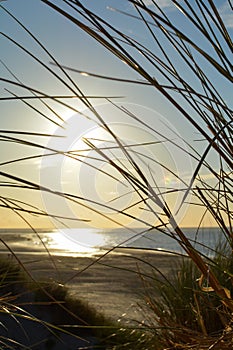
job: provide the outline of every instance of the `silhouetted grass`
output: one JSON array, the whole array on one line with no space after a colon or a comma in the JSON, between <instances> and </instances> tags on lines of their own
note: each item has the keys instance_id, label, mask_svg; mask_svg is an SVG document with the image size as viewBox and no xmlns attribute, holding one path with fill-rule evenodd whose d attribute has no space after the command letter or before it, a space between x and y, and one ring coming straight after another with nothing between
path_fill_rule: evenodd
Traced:
<instances>
[{"instance_id":1,"label":"silhouetted grass","mask_svg":"<svg viewBox=\"0 0 233 350\"><path fill-rule=\"evenodd\" d=\"M31 51L5 33L1 33L7 41L30 57L70 93L69 98L76 96L91 114L92 118L109 135L112 149L118 149L117 159L113 159L110 147L100 147L91 139L84 139L89 151L93 150L96 154L95 160L101 159L114 170L115 178L119 183L126 180L128 188L126 194L133 192L137 197L129 207L117 209L112 203L100 203L94 199L54 190L6 171L0 172L2 178L1 187L6 189L19 188L25 191L46 192L82 206L119 225L124 218L129 218L144 226L143 232L156 228L178 242L190 259L182 265L174 281L160 286L163 300L167 305L150 303L158 317L156 322L163 322L164 331L162 333L168 343L173 345L183 342L183 346L196 346L197 337L204 334L207 343L203 345L210 349L229 345L222 342L231 330L231 321L233 309L232 292L232 183L232 110L224 95L221 85L221 81L232 83L232 41L217 6L212 2L195 1L195 8L186 0L180 3L171 1L182 13L185 19L192 27L192 33L183 29L170 18L156 2L152 0L150 4L142 0L128 0L131 12L127 13L119 9L114 10L124 18L130 18L143 24L152 42L150 46L138 41L134 35L125 32L90 10L80 1L66 0L60 5L53 1L41 0L41 2L61 15L77 29L85 32L111 53L116 58L123 61L140 79L134 80L123 77L118 78L92 72L87 75L100 79L114 80L122 84L139 84L146 89L151 88L163 96L167 101L196 131L199 139L205 141L202 151L198 151L182 136L187 148L181 148L178 143L162 135L164 140L191 157L195 162L195 167L188 183L165 164L159 163L162 168L168 170L182 185L182 189L159 187L156 175L148 164L148 155L140 153L136 146L130 148L103 118L92 103L89 95L85 95L69 73L70 70L83 73L80 67L68 67L59 63L46 47L19 21L5 9L8 14L34 41L47 56L51 64L43 61ZM179 224L167 197L177 192L182 194L178 210L184 206L190 196L190 205L204 207L204 214L199 218L200 226L207 212L226 238L226 246L223 254L218 253L212 260L202 255L195 247L194 241L187 238L185 230ZM49 95L20 81L12 71L5 65L13 79L0 78L6 84L9 95L2 100L20 100L35 113L57 126L62 124L62 120L52 105L57 104L67 107L85 117L86 116L63 99L63 95ZM22 202L17 198L1 195L1 206L17 215L30 227L30 222L24 214L50 216L59 222L64 218L54 213L48 213L30 203ZM50 152L46 156L58 154L80 161L77 155L72 152L52 149L38 142L28 141L21 132L20 136L12 135L10 130L2 130L0 138L6 142L25 145L38 152L29 158L42 157L44 151ZM157 137L156 125L147 125L140 117L123 106L119 107L107 96L96 96L106 100L136 125L141 126ZM142 204L151 215L152 220L145 220L131 213L129 209L136 208ZM98 171L98 167L92 164L93 158L88 156L81 161ZM119 221L105 214L105 209L110 209L118 213ZM219 333L216 342L209 343L208 334ZM10 90L9 87L21 88L23 92L21 96ZM52 119L43 111L44 107L53 114ZM33 105L34 99L40 102L41 109ZM22 162L25 158L9 160L9 162ZM219 86L215 84L215 75L219 78ZM202 169L208 172L208 176L202 176ZM217 162L208 159L210 153ZM28 134L31 138L35 136L32 132ZM111 170L108 175L113 179ZM43 137L39 132L36 136ZM100 140L107 143L109 140ZM126 161L127 167L122 160Z\"/></svg>"},{"instance_id":2,"label":"silhouetted grass","mask_svg":"<svg viewBox=\"0 0 233 350\"><path fill-rule=\"evenodd\" d=\"M204 285L197 268L193 261L188 258L184 258L174 270L173 275L169 280L162 278L154 271L155 278L152 282L148 281L145 290L147 305L153 312L151 317L148 321L163 347L168 346L180 349L187 347L196 348L207 348L216 342L216 349L222 349L229 348L231 341L232 331L231 327L232 317L231 313L224 303L214 292L210 287L207 280ZM216 248L217 252L209 266L214 272L216 276L232 295L233 289L231 278L226 276L232 275L232 255L231 251L225 249L224 245L219 244Z\"/></svg>"}]
</instances>

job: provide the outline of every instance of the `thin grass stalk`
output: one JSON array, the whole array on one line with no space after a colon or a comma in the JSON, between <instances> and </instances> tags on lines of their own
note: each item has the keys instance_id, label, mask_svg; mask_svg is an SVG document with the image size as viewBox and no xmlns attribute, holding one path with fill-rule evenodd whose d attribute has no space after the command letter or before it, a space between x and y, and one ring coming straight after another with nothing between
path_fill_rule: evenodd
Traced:
<instances>
[{"instance_id":1,"label":"thin grass stalk","mask_svg":"<svg viewBox=\"0 0 233 350\"><path fill-rule=\"evenodd\" d=\"M86 106L90 108L88 101L85 96L82 92L77 85L66 72L59 64L58 62L51 54L41 42L14 16L8 11L3 7L0 5L17 23L21 26L46 53L60 69L72 84L75 88L81 95L83 97L83 101ZM35 56L27 50L12 39L9 36L8 39L14 43L38 62L51 73L60 81L70 90L76 95L76 91L71 88L70 84L68 84L58 75L54 72L46 65Z\"/></svg>"},{"instance_id":2,"label":"thin grass stalk","mask_svg":"<svg viewBox=\"0 0 233 350\"><path fill-rule=\"evenodd\" d=\"M47 102L43 100L38 97L37 96L36 94L32 92L33 95L38 98L39 101L50 111L60 120L63 122L64 122L63 118L61 118L61 117L54 109L50 107L48 103L45 103ZM0 60L0 61L8 72L21 84L22 83L17 77L9 68L7 65L6 66L2 60ZM10 90L4 89L7 91L15 97L17 97L18 96L14 94L9 91ZM34 107L30 105L29 105L32 109ZM47 119L47 117L45 114L45 119ZM22 101L23 101L22 97L21 100ZM39 113L40 115L40 110Z\"/></svg>"},{"instance_id":3,"label":"thin grass stalk","mask_svg":"<svg viewBox=\"0 0 233 350\"><path fill-rule=\"evenodd\" d=\"M209 136L189 114L185 110L181 105L177 103L173 97L153 78L134 60L132 56L125 52L126 51L113 40L113 37L109 37L108 33L104 32L106 34L107 38L114 42L117 45L118 49L110 43L99 34L86 25L75 18L62 9L57 6L46 0L40 0L45 3L64 16L75 24L81 29L91 36L116 56L123 61L127 63L130 67L141 75L157 89L183 114L186 119L190 121L197 130L211 143ZM230 162L230 166L232 166L230 159L226 155L216 143L214 143L213 146L221 155L226 162ZM219 65L212 61L212 59L208 54L206 58L205 52L201 50L201 54L215 67ZM93 17L92 13L86 9L82 4L81 6L85 13L89 14ZM178 32L178 36L182 38L182 40L189 42L186 37L182 35ZM158 15L154 14L150 9L146 8L149 14L153 14L156 19ZM134 3L143 8L143 6L132 0L128 1ZM225 75L223 71L219 68L221 74ZM80 2L76 5L80 7ZM194 45L195 49L200 50ZM164 21L160 18L159 18L162 22ZM228 76L229 79L229 73Z\"/></svg>"},{"instance_id":4,"label":"thin grass stalk","mask_svg":"<svg viewBox=\"0 0 233 350\"><path fill-rule=\"evenodd\" d=\"M229 71L224 69L220 64L210 56L207 52L203 50L198 46L188 37L175 26L170 22L168 22L148 7L145 5L140 4L137 0L129 0L129 2L141 8L147 12L151 17L151 18L156 19L156 21L160 27L164 30L165 28L160 23L166 24L170 29L172 29L177 36L189 44L198 52L209 62L223 75L228 79L233 82L233 78L229 73ZM221 18L218 13L218 21L220 17L220 22L222 22ZM218 12L213 4L213 8L216 10L217 14ZM217 51L219 49L214 45ZM227 36L228 37L229 35L226 30ZM231 47L232 49L232 44Z\"/></svg>"},{"instance_id":5,"label":"thin grass stalk","mask_svg":"<svg viewBox=\"0 0 233 350\"><path fill-rule=\"evenodd\" d=\"M192 9L188 1L183 1L191 12L191 16L183 5L173 1L185 14L191 21L199 32L203 34L214 49L219 59L220 63L206 51L202 49L185 34L179 31L162 12L160 16L141 1L128 0L136 8L142 20L147 27L153 38L155 38L154 33L144 14L149 15L153 22L165 35L174 48L179 48L179 53L188 65L194 65L194 74L198 79L204 92L200 93L194 90L184 81L168 58L169 65L156 62L156 58L130 38L118 31L112 26L108 26L111 30L107 30L103 21L78 1L65 1L63 2L82 9L77 12L95 28L93 29L50 1L40 0L55 10L91 36L145 79L144 81L162 93L204 137L208 141L208 145L203 155L198 158L199 162L183 199L182 204L190 191L199 198L206 209L210 212L224 232L229 235L232 229L231 221L232 213L230 208L231 200L231 187L229 174L232 168L232 113L195 60L188 45L205 58L209 64L231 82L232 78L230 71L231 63L221 46L208 21L208 15L231 50L232 50L232 42L214 3L209 1L212 13L202 1L196 2L205 21L205 26ZM208 290L213 290L232 313L233 309L232 297L228 289L222 286L219 279L203 257L194 247L191 240L188 240L184 232L178 225L156 181L150 168L149 172L153 182L150 183L146 174L136 161L142 158L139 152L134 152L115 134L98 113L87 97L76 87L80 94L85 106L97 117L98 122L112 137L121 152L136 172L136 176L125 167L123 163L119 163L112 161L110 156L106 153L107 147L99 149L89 140L85 140L90 149L94 149L101 157L96 159L102 159L116 169L121 176L126 179L140 199L133 204L144 203L149 211L161 220L161 224L166 228L167 224L162 215L166 217L172 228L169 232L172 237L177 240L194 262L201 272L200 287L204 292L202 283L205 279L209 283ZM125 49L123 45L127 45L138 52L160 72L164 69L163 76L172 86L161 84L154 78L139 64L132 54ZM73 83L63 66L61 66L52 58L55 63L65 74L69 81L68 83L62 79L41 61L37 60L33 54L9 37L5 36L33 58L61 83L73 93L77 92L69 85ZM219 182L213 193L209 194L211 187L200 178L202 188L198 186L194 187L194 181L198 179L198 174L203 166L206 166ZM41 185L40 189L61 196L87 208L92 204L110 208L109 204L105 205L67 193L55 192ZM195 119L173 96L173 92L179 92L202 120L206 123L207 131L201 129ZM216 151L220 159L220 172L215 171L206 161L206 157L211 148ZM0 171L0 175L17 182L27 189L39 190L39 186L31 182ZM6 198L0 198L6 207L12 207L16 211L24 210L22 203ZM153 228L154 226L127 213L125 209L117 212ZM3 135L2 139L6 139L10 142L20 142L24 145L24 141L13 137ZM205 332L198 301L196 307L201 326ZM8 83L25 88L21 82L16 83L8 80ZM13 99L17 100L21 97L9 91ZM230 231L227 225L224 216L225 210L227 214ZM158 214L158 210L153 209L152 204L156 205L163 213ZM224 160L228 166L229 173L224 171ZM112 36L111 31L117 33L119 38ZM49 54L47 50L34 38L38 44ZM67 152L64 156L74 155ZM50 98L57 101L53 96L47 96ZM213 138L209 134L209 130L213 134ZM231 243L230 235L227 243ZM28 89L31 93L36 90ZM43 93L43 98L48 98ZM34 147L33 143L27 144ZM158 64L162 65L161 70ZM99 212L93 208L94 212ZM129 83L138 83L133 81ZM26 105L31 108L30 104Z\"/></svg>"},{"instance_id":6,"label":"thin grass stalk","mask_svg":"<svg viewBox=\"0 0 233 350\"><path fill-rule=\"evenodd\" d=\"M178 236L180 240L180 244L186 252L194 262L201 272L206 279L208 278L210 285L216 293L223 301L224 304L233 312L233 303L231 298L228 292L219 282L212 271L210 271L208 265L204 261L200 255L194 248L183 232L177 224L172 214L168 208L163 203L156 194L148 182L148 190L139 182L127 172L125 171L110 159L101 151L93 145L90 141L86 140L86 143L100 154L110 162L110 164L120 172L121 175L122 173L130 183L134 183L141 191L147 195L151 193L153 201L163 210L171 225L174 231Z\"/></svg>"},{"instance_id":7,"label":"thin grass stalk","mask_svg":"<svg viewBox=\"0 0 233 350\"><path fill-rule=\"evenodd\" d=\"M4 245L16 260L19 265L29 278L29 279L35 283L35 285L45 293L53 302L57 303L57 300L53 297L54 296L45 289L39 282L34 279L32 275L29 271L20 260L19 258L10 247L4 240L0 238L0 242ZM58 327L42 320L36 319L34 316L30 315L32 321L38 322L44 324L49 330L51 325L51 329L53 329L62 330ZM67 309L63 304L59 304L62 309L67 312L76 319L80 321L84 324L87 324L84 320L79 318L77 314L72 313L72 311ZM26 315L19 315L16 313L12 312L13 317L14 316L20 316L27 319L29 314L25 310L21 310ZM17 307L16 309L18 310L21 308ZM70 333L66 331L67 335L68 334Z\"/></svg>"}]
</instances>

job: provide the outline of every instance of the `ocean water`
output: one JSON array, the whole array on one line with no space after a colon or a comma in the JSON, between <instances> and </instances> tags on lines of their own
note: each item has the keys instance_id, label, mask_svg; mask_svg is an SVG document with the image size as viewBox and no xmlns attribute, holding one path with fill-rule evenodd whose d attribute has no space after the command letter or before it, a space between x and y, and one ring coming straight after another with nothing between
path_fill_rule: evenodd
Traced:
<instances>
[{"instance_id":1,"label":"ocean water","mask_svg":"<svg viewBox=\"0 0 233 350\"><path fill-rule=\"evenodd\" d=\"M146 232L140 228L132 230L122 228L105 230L88 228L74 228L76 229L44 230L39 230L35 233L27 229L0 229L0 236L4 243L0 243L0 252L4 252L9 249L18 254L27 252L28 254L39 253L44 254L47 248L51 252L56 254L77 256L82 255L92 255L114 247L123 247L139 249L147 249L161 252L184 253L176 237L171 237L169 233L165 234L157 230ZM224 241L224 237L219 228L202 228L198 230L195 228L183 228L183 231L192 243L194 247L202 253L208 256L213 256L213 250L219 241Z\"/></svg>"}]
</instances>

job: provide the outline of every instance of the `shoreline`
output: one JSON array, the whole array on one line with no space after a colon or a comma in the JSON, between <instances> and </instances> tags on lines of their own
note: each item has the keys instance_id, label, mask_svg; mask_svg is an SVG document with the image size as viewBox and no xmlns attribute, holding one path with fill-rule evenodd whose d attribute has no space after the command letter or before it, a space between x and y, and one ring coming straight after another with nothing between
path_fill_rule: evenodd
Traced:
<instances>
[{"instance_id":1,"label":"shoreline","mask_svg":"<svg viewBox=\"0 0 233 350\"><path fill-rule=\"evenodd\" d=\"M40 243L39 245L34 235L17 235L15 231L12 235L7 233L1 236L12 250L13 254L2 244L0 247L0 257L5 255L9 259L14 260L17 258L25 267L35 280L42 281L56 282L62 284L68 288L68 294L72 297L86 301L98 311L115 321L122 318L122 322L133 324L143 321L144 313L140 307L145 303L145 287L143 279L146 279L148 284L151 280L152 268L154 265L154 271L159 277L158 269L163 274L168 277L174 272L175 266L181 257L174 252L137 247L117 247L109 251L105 249L89 249L79 252L73 252L63 249L53 248L48 244L49 255Z\"/></svg>"},{"instance_id":2,"label":"shoreline","mask_svg":"<svg viewBox=\"0 0 233 350\"><path fill-rule=\"evenodd\" d=\"M68 288L68 293L72 297L86 301L98 311L115 321L120 320L124 323L128 324L137 324L143 322L145 313L142 308L145 302L145 283L150 283L152 275L152 271L159 275L159 270L164 276L168 277L174 273L175 267L181 258L175 254L171 254L143 249L121 248L117 248L105 255L87 256L75 256L60 255L53 251L50 258L46 252L20 252L18 258L35 280L44 281L54 281L62 284ZM5 252L9 259L15 259L9 252ZM17 250L15 254L17 257Z\"/></svg>"}]
</instances>

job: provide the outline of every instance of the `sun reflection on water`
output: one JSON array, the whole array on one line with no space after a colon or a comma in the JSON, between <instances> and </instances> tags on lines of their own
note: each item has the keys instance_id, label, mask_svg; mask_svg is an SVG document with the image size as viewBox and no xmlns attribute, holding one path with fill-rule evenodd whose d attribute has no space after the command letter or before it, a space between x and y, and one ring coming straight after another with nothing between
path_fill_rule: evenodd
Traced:
<instances>
[{"instance_id":1,"label":"sun reflection on water","mask_svg":"<svg viewBox=\"0 0 233 350\"><path fill-rule=\"evenodd\" d=\"M49 236L49 248L57 250L61 253L61 251L74 255L94 255L100 252L100 249L104 248L106 244L104 236L93 231L88 229L87 230L83 229L79 230L75 229L63 229L65 230L52 232Z\"/></svg>"}]
</instances>

